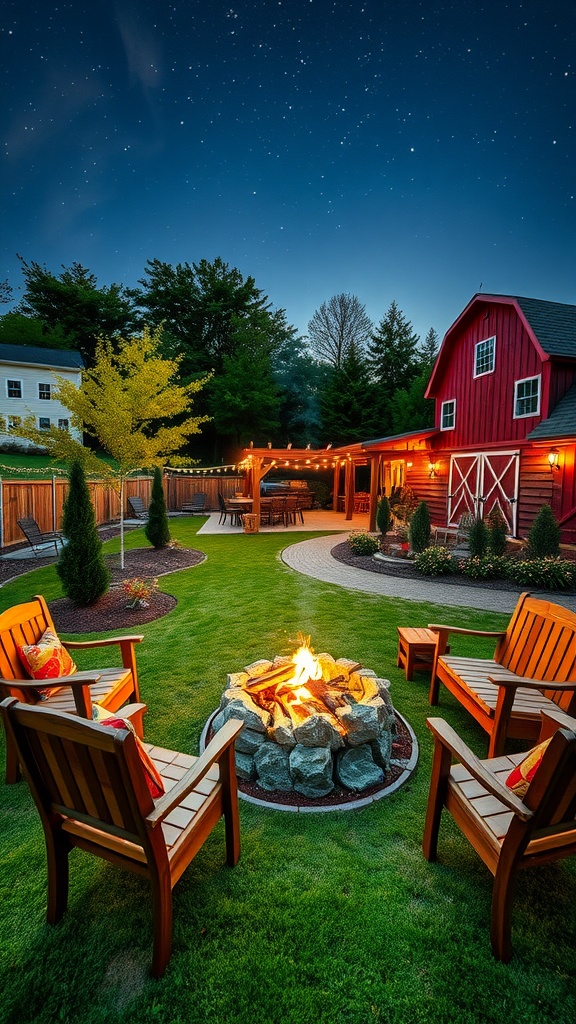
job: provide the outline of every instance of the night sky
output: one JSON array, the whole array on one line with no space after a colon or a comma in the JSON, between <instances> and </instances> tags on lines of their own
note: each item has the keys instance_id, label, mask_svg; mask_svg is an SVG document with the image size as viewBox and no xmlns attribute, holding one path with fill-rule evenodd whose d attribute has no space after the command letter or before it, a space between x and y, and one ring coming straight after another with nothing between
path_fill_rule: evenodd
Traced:
<instances>
[{"instance_id":1,"label":"night sky","mask_svg":"<svg viewBox=\"0 0 576 1024\"><path fill-rule=\"evenodd\" d=\"M19 295L22 279L16 252L56 273L76 260L96 274L99 284L136 284L149 257L172 263L220 257L250 276L303 334L314 310L334 293L357 294L376 323L394 298L422 338L431 325L442 336L476 291L512 293L576 304L576 0L417 2L413 0L178 0L98 0L93 4L2 2L1 56L3 142L0 279L8 277Z\"/></svg>"}]
</instances>

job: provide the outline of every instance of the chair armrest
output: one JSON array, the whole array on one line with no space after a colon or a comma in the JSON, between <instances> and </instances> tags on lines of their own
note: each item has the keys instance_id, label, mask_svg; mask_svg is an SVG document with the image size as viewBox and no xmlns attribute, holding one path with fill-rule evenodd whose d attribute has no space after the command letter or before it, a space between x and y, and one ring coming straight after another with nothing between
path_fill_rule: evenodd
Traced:
<instances>
[{"instance_id":1,"label":"chair armrest","mask_svg":"<svg viewBox=\"0 0 576 1024\"><path fill-rule=\"evenodd\" d=\"M549 738L560 728L565 728L576 733L576 720L560 710L560 708L552 709L540 710L542 722L539 738L539 743Z\"/></svg>"},{"instance_id":2,"label":"chair armrest","mask_svg":"<svg viewBox=\"0 0 576 1024\"><path fill-rule=\"evenodd\" d=\"M64 647L76 650L110 646L116 644L128 643L132 644L141 642L144 638L144 635L125 636L112 637L87 641L62 641Z\"/></svg>"},{"instance_id":3,"label":"chair armrest","mask_svg":"<svg viewBox=\"0 0 576 1024\"><path fill-rule=\"evenodd\" d=\"M576 681L562 683L554 681L538 680L528 677L523 677L517 676L512 679L508 677L501 677L489 674L487 677L488 681L497 686L503 686L507 688L516 688L520 686L526 688L536 690L554 690L570 692L576 690Z\"/></svg>"},{"instance_id":4,"label":"chair armrest","mask_svg":"<svg viewBox=\"0 0 576 1024\"><path fill-rule=\"evenodd\" d=\"M451 633L474 636L478 636L496 638L502 638L506 636L506 631L488 631L476 630L460 627L454 627L446 625L432 624L428 624L428 629L438 632Z\"/></svg>"},{"instance_id":5,"label":"chair armrest","mask_svg":"<svg viewBox=\"0 0 576 1024\"><path fill-rule=\"evenodd\" d=\"M75 686L80 688L97 683L101 679L101 674L94 670L88 670L81 672L77 672L72 675L60 677L53 677L46 679L0 679L0 683L7 688L16 688L26 690L44 690L66 686L74 687Z\"/></svg>"},{"instance_id":6,"label":"chair armrest","mask_svg":"<svg viewBox=\"0 0 576 1024\"><path fill-rule=\"evenodd\" d=\"M207 773L214 763L218 762L222 756L233 743L245 724L240 719L229 719L210 742L203 753L194 764L182 777L170 791L156 801L154 809L145 819L148 828L155 828L198 784Z\"/></svg>"},{"instance_id":7,"label":"chair armrest","mask_svg":"<svg viewBox=\"0 0 576 1024\"><path fill-rule=\"evenodd\" d=\"M507 787L501 783L498 779L472 751L449 724L445 720L438 718L427 718L426 723L437 741L450 750L454 757L469 771L471 775L493 795L503 803L523 821L529 821L533 816L533 812Z\"/></svg>"}]
</instances>

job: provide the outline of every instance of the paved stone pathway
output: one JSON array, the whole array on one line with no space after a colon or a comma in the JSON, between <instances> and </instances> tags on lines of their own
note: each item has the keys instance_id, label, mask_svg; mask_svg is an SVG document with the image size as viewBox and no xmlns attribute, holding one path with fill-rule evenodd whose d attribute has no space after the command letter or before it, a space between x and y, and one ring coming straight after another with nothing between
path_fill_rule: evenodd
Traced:
<instances>
[{"instance_id":1,"label":"paved stone pathway","mask_svg":"<svg viewBox=\"0 0 576 1024\"><path fill-rule=\"evenodd\" d=\"M414 601L426 601L445 606L454 606L506 613L511 613L516 605L518 596L513 592L460 586L455 583L438 583L427 580L410 580L367 571L348 566L334 559L330 552L333 547L347 538L347 534L337 535L333 534L290 545L283 550L282 559L287 566L307 576L354 590ZM571 595L555 596L554 601L572 610L576 610L576 599Z\"/></svg>"}]
</instances>

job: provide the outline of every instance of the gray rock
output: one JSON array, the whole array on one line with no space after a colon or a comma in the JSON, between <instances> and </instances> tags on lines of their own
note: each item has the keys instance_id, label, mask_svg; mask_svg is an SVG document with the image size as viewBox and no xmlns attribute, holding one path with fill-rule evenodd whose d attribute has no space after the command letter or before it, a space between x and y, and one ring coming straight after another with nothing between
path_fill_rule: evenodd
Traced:
<instances>
[{"instance_id":1,"label":"gray rock","mask_svg":"<svg viewBox=\"0 0 576 1024\"><path fill-rule=\"evenodd\" d=\"M246 672L242 671L241 672L231 673L227 673L227 689L233 689L244 686L248 679L249 678Z\"/></svg>"},{"instance_id":2,"label":"gray rock","mask_svg":"<svg viewBox=\"0 0 576 1024\"><path fill-rule=\"evenodd\" d=\"M368 704L355 704L346 708L338 708L336 714L347 731L347 743L352 747L356 747L364 743L369 742L377 737L380 731L379 712L378 708Z\"/></svg>"},{"instance_id":3,"label":"gray rock","mask_svg":"<svg viewBox=\"0 0 576 1024\"><path fill-rule=\"evenodd\" d=\"M237 777L244 781L253 781L256 777L256 771L253 756L236 751L235 756L235 761Z\"/></svg>"},{"instance_id":4,"label":"gray rock","mask_svg":"<svg viewBox=\"0 0 576 1024\"><path fill-rule=\"evenodd\" d=\"M254 756L254 763L258 778L258 784L266 790L292 791L293 787L289 769L289 753L277 744L272 742L264 742Z\"/></svg>"},{"instance_id":5,"label":"gray rock","mask_svg":"<svg viewBox=\"0 0 576 1024\"><path fill-rule=\"evenodd\" d=\"M332 776L332 757L330 751L327 747L310 748L298 744L291 752L289 758L289 764L294 790L309 798L316 798L324 796L331 792L334 787Z\"/></svg>"},{"instance_id":6,"label":"gray rock","mask_svg":"<svg viewBox=\"0 0 576 1024\"><path fill-rule=\"evenodd\" d=\"M384 731L374 740L370 743L373 759L376 764L382 768L386 772L390 765L390 760L392 748L392 734L388 731Z\"/></svg>"},{"instance_id":7,"label":"gray rock","mask_svg":"<svg viewBox=\"0 0 576 1024\"><path fill-rule=\"evenodd\" d=\"M213 727L216 731L227 721L231 718L239 718L244 722L246 727L258 732L265 733L272 720L271 715L256 705L248 694L238 689L234 696L218 714L214 720Z\"/></svg>"},{"instance_id":8,"label":"gray rock","mask_svg":"<svg viewBox=\"0 0 576 1024\"><path fill-rule=\"evenodd\" d=\"M272 662L266 659L260 659L245 667L245 671L251 679L257 678L267 672L272 668Z\"/></svg>"},{"instance_id":9,"label":"gray rock","mask_svg":"<svg viewBox=\"0 0 576 1024\"><path fill-rule=\"evenodd\" d=\"M294 738L291 719L286 716L277 704L274 709L272 726L268 729L268 734L271 739L282 746L290 749L294 747L296 742Z\"/></svg>"},{"instance_id":10,"label":"gray rock","mask_svg":"<svg viewBox=\"0 0 576 1024\"><path fill-rule=\"evenodd\" d=\"M241 753L254 754L265 741L265 734L256 731L245 726L237 738L235 744L235 749Z\"/></svg>"},{"instance_id":11,"label":"gray rock","mask_svg":"<svg viewBox=\"0 0 576 1024\"><path fill-rule=\"evenodd\" d=\"M293 733L296 742L306 747L328 747L332 750L337 750L343 746L344 742L337 728L330 719L328 715L316 714L310 716L299 725L294 727Z\"/></svg>"},{"instance_id":12,"label":"gray rock","mask_svg":"<svg viewBox=\"0 0 576 1024\"><path fill-rule=\"evenodd\" d=\"M336 777L340 784L349 789L360 791L370 786L378 784L384 781L384 772L374 761L371 749L367 743L357 747L340 752L336 759Z\"/></svg>"}]
</instances>

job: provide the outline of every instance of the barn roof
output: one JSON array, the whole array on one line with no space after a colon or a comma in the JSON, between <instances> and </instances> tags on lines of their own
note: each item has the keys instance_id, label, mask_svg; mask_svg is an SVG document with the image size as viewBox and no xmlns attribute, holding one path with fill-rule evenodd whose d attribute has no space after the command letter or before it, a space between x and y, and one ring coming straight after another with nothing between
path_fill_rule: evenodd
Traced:
<instances>
[{"instance_id":1,"label":"barn roof","mask_svg":"<svg viewBox=\"0 0 576 1024\"><path fill-rule=\"evenodd\" d=\"M81 354L77 351L46 348L38 346L29 346L6 344L0 344L0 361L18 364L48 366L58 368L83 369L84 365Z\"/></svg>"},{"instance_id":2,"label":"barn roof","mask_svg":"<svg viewBox=\"0 0 576 1024\"><path fill-rule=\"evenodd\" d=\"M576 383L569 390L558 403L549 417L538 424L527 436L529 440L549 440L554 438L571 437L576 436Z\"/></svg>"}]
</instances>

